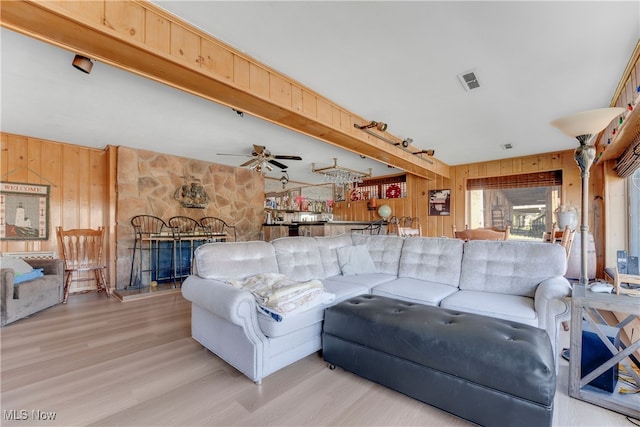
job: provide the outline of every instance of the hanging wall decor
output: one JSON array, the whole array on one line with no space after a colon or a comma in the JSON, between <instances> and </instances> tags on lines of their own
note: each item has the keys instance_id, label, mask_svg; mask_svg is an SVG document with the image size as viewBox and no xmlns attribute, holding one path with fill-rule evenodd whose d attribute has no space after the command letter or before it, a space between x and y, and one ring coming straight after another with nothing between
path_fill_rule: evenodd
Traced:
<instances>
[{"instance_id":1,"label":"hanging wall decor","mask_svg":"<svg viewBox=\"0 0 640 427\"><path fill-rule=\"evenodd\" d=\"M210 201L209 197L201 183L200 179L191 176L189 177L183 177L183 184L179 187L178 187L174 193L174 199L179 201L182 206L186 208L198 208L202 209L206 208Z\"/></svg>"},{"instance_id":2,"label":"hanging wall decor","mask_svg":"<svg viewBox=\"0 0 640 427\"><path fill-rule=\"evenodd\" d=\"M36 184L7 182L0 182L0 240L49 240L49 186Z\"/></svg>"},{"instance_id":3,"label":"hanging wall decor","mask_svg":"<svg viewBox=\"0 0 640 427\"><path fill-rule=\"evenodd\" d=\"M429 190L429 216L446 216L450 215L450 199L451 189L442 189L440 190Z\"/></svg>"}]
</instances>

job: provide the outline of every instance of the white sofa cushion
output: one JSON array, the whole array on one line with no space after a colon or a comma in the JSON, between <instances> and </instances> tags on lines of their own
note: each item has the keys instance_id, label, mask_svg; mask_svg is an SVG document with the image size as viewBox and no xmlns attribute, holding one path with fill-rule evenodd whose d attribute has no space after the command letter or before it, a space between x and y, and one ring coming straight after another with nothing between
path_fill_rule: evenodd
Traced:
<instances>
[{"instance_id":1,"label":"white sofa cushion","mask_svg":"<svg viewBox=\"0 0 640 427\"><path fill-rule=\"evenodd\" d=\"M295 331L300 330L313 324L322 322L324 318L324 311L326 307L333 305L332 303L327 305L317 306L305 311L279 321L274 320L272 317L262 313L258 313L258 323L264 335L271 338L283 336L291 333Z\"/></svg>"},{"instance_id":2,"label":"white sofa cushion","mask_svg":"<svg viewBox=\"0 0 640 427\"><path fill-rule=\"evenodd\" d=\"M376 267L377 273L390 274L397 277L399 266L399 262L404 239L398 236L390 235L367 235L356 233L352 233L353 245L366 245L373 260Z\"/></svg>"},{"instance_id":3,"label":"white sofa cushion","mask_svg":"<svg viewBox=\"0 0 640 427\"><path fill-rule=\"evenodd\" d=\"M538 242L473 240L464 243L464 249L459 289L466 290L481 291L521 296L533 297L537 287L543 280L556 276L563 276L566 270L566 256L564 248L559 245Z\"/></svg>"},{"instance_id":4,"label":"white sofa cushion","mask_svg":"<svg viewBox=\"0 0 640 427\"><path fill-rule=\"evenodd\" d=\"M438 306L442 299L454 293L458 292L457 288L445 284L405 277L381 284L372 289L372 294L427 305Z\"/></svg>"},{"instance_id":5,"label":"white sofa cushion","mask_svg":"<svg viewBox=\"0 0 640 427\"><path fill-rule=\"evenodd\" d=\"M440 305L443 308L478 314L502 319L515 321L537 327L539 327L539 321L534 308L534 300L528 297L478 291L461 290L443 299Z\"/></svg>"},{"instance_id":6,"label":"white sofa cushion","mask_svg":"<svg viewBox=\"0 0 640 427\"><path fill-rule=\"evenodd\" d=\"M306 281L325 277L319 249L316 239L309 237L284 237L272 241L279 270L289 278L298 281Z\"/></svg>"},{"instance_id":7,"label":"white sofa cushion","mask_svg":"<svg viewBox=\"0 0 640 427\"><path fill-rule=\"evenodd\" d=\"M210 279L239 279L262 273L279 273L274 248L270 243L261 241L252 241L250 242L237 242L232 244L220 243L209 243L199 246L194 252L194 273L203 278Z\"/></svg>"},{"instance_id":8,"label":"white sofa cushion","mask_svg":"<svg viewBox=\"0 0 640 427\"><path fill-rule=\"evenodd\" d=\"M363 287L368 290L378 285L397 279L397 276L383 273L371 273L369 274L365 274L345 276L343 275L334 276L324 279L323 283L328 280L339 283L345 283L354 284Z\"/></svg>"},{"instance_id":9,"label":"white sofa cushion","mask_svg":"<svg viewBox=\"0 0 640 427\"><path fill-rule=\"evenodd\" d=\"M337 249L339 248L353 245L352 239L350 234L340 234L342 235L332 236L315 237L316 242L317 242L324 273L324 277L319 277L322 278L341 274L341 270L338 262Z\"/></svg>"},{"instance_id":10,"label":"white sofa cushion","mask_svg":"<svg viewBox=\"0 0 640 427\"><path fill-rule=\"evenodd\" d=\"M460 278L464 242L460 239L418 237L406 239L402 248L398 277L404 277L445 284L457 288Z\"/></svg>"},{"instance_id":11,"label":"white sofa cushion","mask_svg":"<svg viewBox=\"0 0 640 427\"><path fill-rule=\"evenodd\" d=\"M343 275L354 275L376 273L376 268L366 245L356 245L343 247L337 249L338 259L341 271Z\"/></svg>"},{"instance_id":12,"label":"white sofa cushion","mask_svg":"<svg viewBox=\"0 0 640 427\"><path fill-rule=\"evenodd\" d=\"M17 257L12 256L2 255L0 258L0 267L13 269L16 276L29 273L33 271L32 266L22 259Z\"/></svg>"}]
</instances>

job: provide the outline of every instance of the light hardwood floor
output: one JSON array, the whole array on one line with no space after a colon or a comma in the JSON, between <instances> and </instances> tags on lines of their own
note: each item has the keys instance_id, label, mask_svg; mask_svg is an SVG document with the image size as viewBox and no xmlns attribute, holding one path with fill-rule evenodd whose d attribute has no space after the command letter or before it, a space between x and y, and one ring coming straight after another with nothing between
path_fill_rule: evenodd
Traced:
<instances>
[{"instance_id":1,"label":"light hardwood floor","mask_svg":"<svg viewBox=\"0 0 640 427\"><path fill-rule=\"evenodd\" d=\"M375 426L421 425L428 426L464 426L468 423L439 410L339 369L329 371L319 355L314 354L268 377L259 387L190 338L190 304L177 294L122 303L95 293L70 296L68 305L59 305L1 329L1 402L3 426L57 425L62 426L250 426L262 425L279 426L318 425ZM625 416L567 397L568 364L562 361L555 403L554 426L632 426ZM55 412L55 420L35 420L50 413ZM523 419L521 426L527 426L527 420Z\"/></svg>"}]
</instances>

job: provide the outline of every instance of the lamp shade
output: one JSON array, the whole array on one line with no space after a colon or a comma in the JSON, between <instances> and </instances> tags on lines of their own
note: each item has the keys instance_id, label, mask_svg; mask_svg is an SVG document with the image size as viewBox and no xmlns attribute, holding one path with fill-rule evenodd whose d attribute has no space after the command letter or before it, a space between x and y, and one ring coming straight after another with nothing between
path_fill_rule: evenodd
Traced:
<instances>
[{"instance_id":1,"label":"lamp shade","mask_svg":"<svg viewBox=\"0 0 640 427\"><path fill-rule=\"evenodd\" d=\"M596 134L605 129L610 122L618 115L625 111L625 108L615 107L604 108L585 111L566 116L552 121L551 125L557 128L568 136L573 137L584 135L591 135Z\"/></svg>"}]
</instances>

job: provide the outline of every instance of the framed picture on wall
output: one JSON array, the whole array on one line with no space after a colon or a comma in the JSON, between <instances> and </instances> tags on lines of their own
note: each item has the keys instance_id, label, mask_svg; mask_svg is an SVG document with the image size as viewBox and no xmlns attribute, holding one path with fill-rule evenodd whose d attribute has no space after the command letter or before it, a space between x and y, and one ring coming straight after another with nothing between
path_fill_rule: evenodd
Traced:
<instances>
[{"instance_id":1,"label":"framed picture on wall","mask_svg":"<svg viewBox=\"0 0 640 427\"><path fill-rule=\"evenodd\" d=\"M450 215L450 199L451 189L441 189L439 190L429 190L429 216L446 216Z\"/></svg>"},{"instance_id":2,"label":"framed picture on wall","mask_svg":"<svg viewBox=\"0 0 640 427\"><path fill-rule=\"evenodd\" d=\"M49 240L49 186L36 184L7 182L0 182L0 240Z\"/></svg>"}]
</instances>

